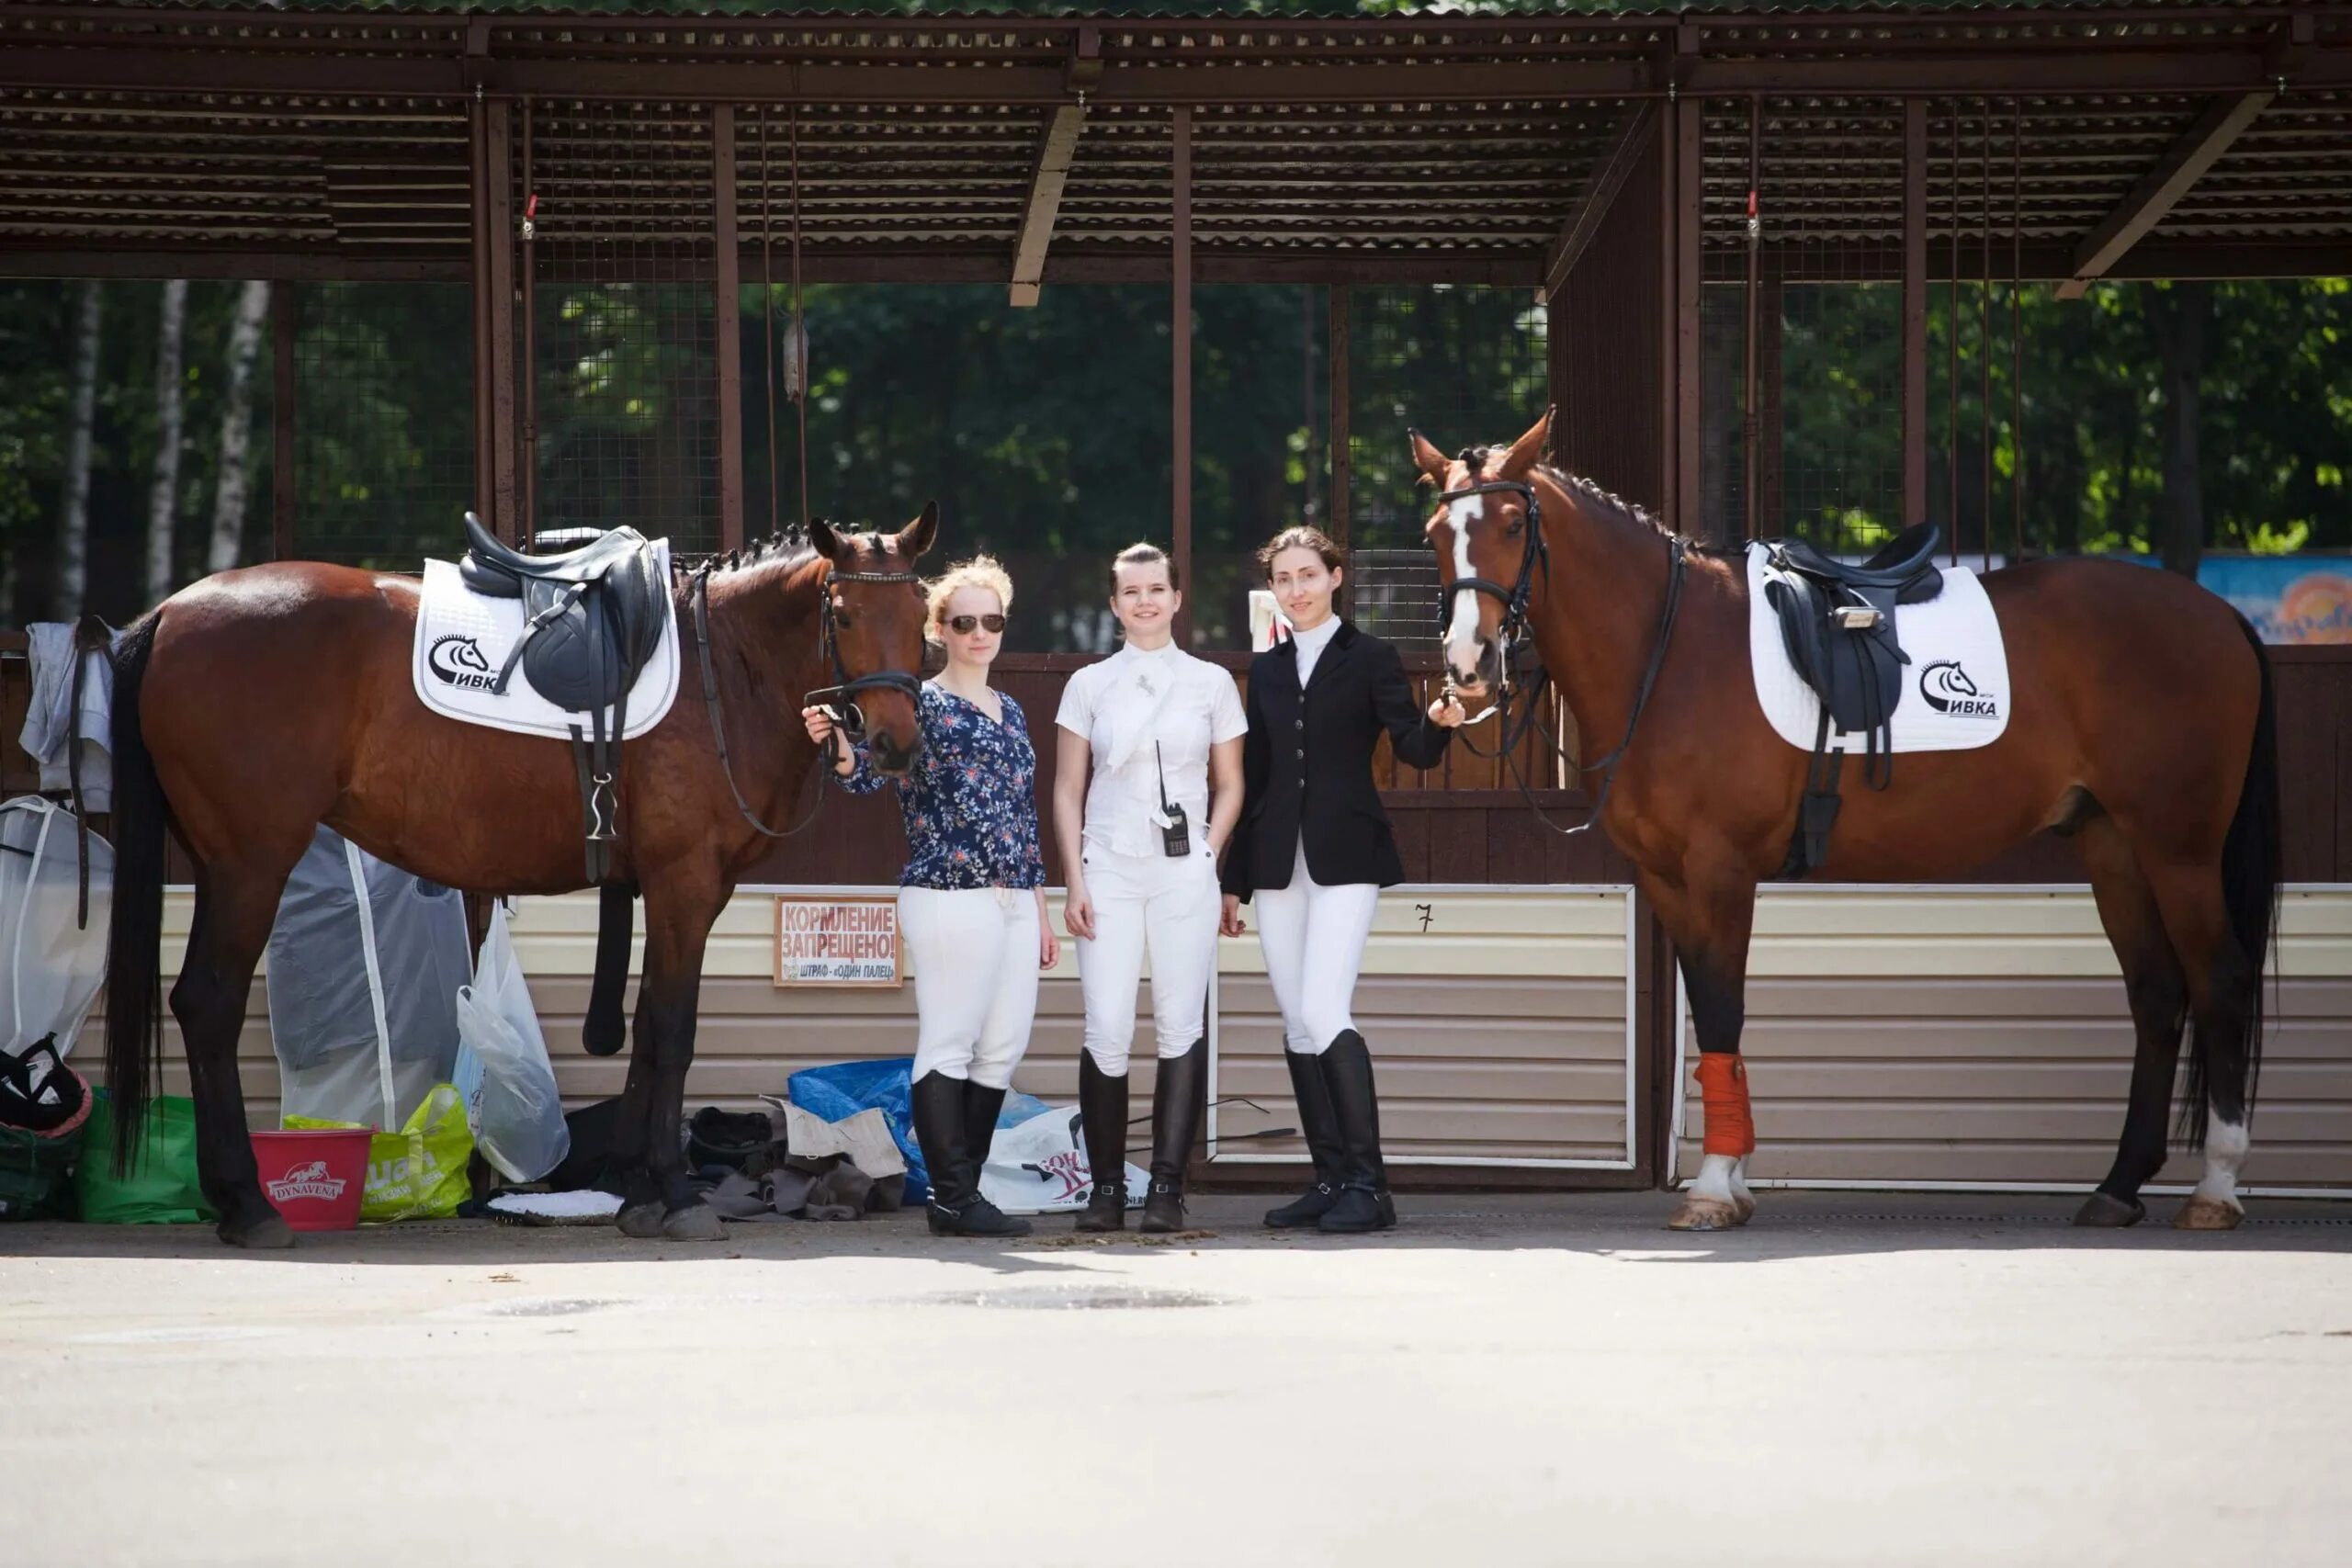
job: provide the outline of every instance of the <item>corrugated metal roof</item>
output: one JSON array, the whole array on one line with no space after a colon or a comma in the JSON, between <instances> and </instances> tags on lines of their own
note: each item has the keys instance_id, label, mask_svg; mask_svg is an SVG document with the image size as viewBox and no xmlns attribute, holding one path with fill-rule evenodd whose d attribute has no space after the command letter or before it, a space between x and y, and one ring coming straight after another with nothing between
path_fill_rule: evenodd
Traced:
<instances>
[{"instance_id":1,"label":"corrugated metal roof","mask_svg":"<svg viewBox=\"0 0 2352 1568\"><path fill-rule=\"evenodd\" d=\"M831 20L962 21L1003 19L1247 22L1347 20L1367 22L1650 18L1693 17L1720 20L1850 14L1914 15L1992 12L2136 14L2334 9L2340 0L1266 0L1256 4L1225 0L965 0L954 6L914 6L903 0L831 0L814 6L780 5L775 0L707 0L683 5L649 4L637 0L413 0L385 6L355 6L350 0L285 0L267 7L247 0L17 0L20 5L132 11L278 12L387 17L403 15L513 17L614 16L680 23L700 20L805 22Z\"/></svg>"}]
</instances>

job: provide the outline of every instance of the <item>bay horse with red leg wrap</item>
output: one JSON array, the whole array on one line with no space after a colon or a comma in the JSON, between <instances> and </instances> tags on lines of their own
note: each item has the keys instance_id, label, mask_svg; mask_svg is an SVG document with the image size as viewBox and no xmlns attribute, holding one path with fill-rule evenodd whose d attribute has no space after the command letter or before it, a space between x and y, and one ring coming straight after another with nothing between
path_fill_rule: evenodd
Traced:
<instances>
[{"instance_id":1,"label":"bay horse with red leg wrap","mask_svg":"<svg viewBox=\"0 0 2352 1568\"><path fill-rule=\"evenodd\" d=\"M1890 788L1849 789L1816 875L1834 881L1911 882L1962 874L2045 828L2070 837L2082 853L2104 929L2120 962L2138 1044L2115 1165L2075 1217L2080 1225L2127 1226L2145 1216L2138 1191L2165 1161L2167 1115L2185 1022L2194 1022L2181 1134L2206 1156L2206 1175L2173 1223L2189 1230L2233 1228L2262 1036L2262 976L2277 916L2280 840L2275 702L2269 664L2256 633L2228 604L2180 576L2120 563L2050 558L1984 574L2012 671L2011 717L2000 738L1975 750L1905 753ZM1670 1224L1701 1231L1744 1224L1755 1208L1744 1177L1755 1139L1740 1047L1744 985L1757 889L1788 857L1812 759L1777 736L1749 679L1749 591L1742 555L1690 545L1595 486L1542 464L1550 415L1513 443L1448 456L1410 432L1416 466L1441 500L1426 528L1447 594L1443 655L1451 681L1471 700L1503 685L1508 644L1528 634L1574 718L1583 770L1601 784L1594 819L1635 867L1638 887L1676 946L1699 1046L1704 1126L1702 1168ZM1619 747L1612 759L1592 758L1583 742Z\"/></svg>"},{"instance_id":2,"label":"bay horse with red leg wrap","mask_svg":"<svg viewBox=\"0 0 2352 1568\"><path fill-rule=\"evenodd\" d=\"M113 901L106 1029L119 1159L128 1153L160 1066L159 959L166 828L176 830L196 863L194 915L186 958L169 999L186 1039L197 1116L200 1183L229 1244L288 1246L293 1237L259 1187L234 1056L253 977L289 874L322 821L370 852L423 878L489 895L556 894L585 886L581 783L567 742L470 725L426 710L413 689L412 649L421 599L417 579L326 564L288 561L221 573L187 587L130 627L116 652L113 727L117 886ZM851 688L881 772L904 773L921 747L915 706L925 602L914 567L937 533L934 505L897 535L847 534L813 524L806 540L775 540L670 584L686 689L658 725L622 749L610 887L635 884L647 905L643 973L616 1150L628 1173L620 1228L630 1236L714 1239L720 1222L688 1189L679 1133L707 936L736 884L782 831L761 824L806 822L815 750L797 716L812 690ZM617 1014L619 983L600 981L599 992ZM613 947L610 892L600 965Z\"/></svg>"}]
</instances>

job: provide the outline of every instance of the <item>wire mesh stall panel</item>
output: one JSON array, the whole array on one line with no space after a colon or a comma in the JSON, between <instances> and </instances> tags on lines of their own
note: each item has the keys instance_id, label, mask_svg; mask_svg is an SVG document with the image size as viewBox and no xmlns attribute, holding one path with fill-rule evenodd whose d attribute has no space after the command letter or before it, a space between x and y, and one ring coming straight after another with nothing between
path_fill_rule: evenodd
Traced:
<instances>
[{"instance_id":1,"label":"wire mesh stall panel","mask_svg":"<svg viewBox=\"0 0 2352 1568\"><path fill-rule=\"evenodd\" d=\"M522 333L526 511L536 531L629 525L686 555L714 551L720 542L715 171L711 108L699 104L538 102L527 107L516 141L517 186L531 220L524 244Z\"/></svg>"},{"instance_id":2,"label":"wire mesh stall panel","mask_svg":"<svg viewBox=\"0 0 2352 1568\"><path fill-rule=\"evenodd\" d=\"M402 572L419 571L425 555L453 556L460 548L462 512L474 504L471 305L463 284L331 282L277 286L290 292L293 321L293 556Z\"/></svg>"}]
</instances>

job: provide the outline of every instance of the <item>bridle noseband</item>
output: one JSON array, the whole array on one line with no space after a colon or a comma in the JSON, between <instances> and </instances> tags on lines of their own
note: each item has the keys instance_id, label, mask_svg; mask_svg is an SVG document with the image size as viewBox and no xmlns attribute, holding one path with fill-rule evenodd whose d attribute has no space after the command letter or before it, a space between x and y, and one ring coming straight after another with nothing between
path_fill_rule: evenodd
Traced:
<instances>
[{"instance_id":1,"label":"bridle noseband","mask_svg":"<svg viewBox=\"0 0 2352 1568\"><path fill-rule=\"evenodd\" d=\"M821 658L830 664L837 683L808 693L803 705L813 705L827 696L847 699L834 711L843 730L854 739L865 733L865 716L854 698L863 689L896 690L919 704L922 682L913 672L891 669L852 678L841 656L831 587L837 582L920 583L920 575L911 571L847 572L830 567L820 588L820 629ZM780 830L769 827L752 811L733 778L718 700L708 622L707 592L709 575L718 563L716 558L695 569L690 584L690 596L707 713L722 772L741 818L759 833L771 838L789 838L811 825L821 807L826 794L820 787L814 805L796 827Z\"/></svg>"},{"instance_id":2,"label":"bridle noseband","mask_svg":"<svg viewBox=\"0 0 2352 1568\"><path fill-rule=\"evenodd\" d=\"M1588 820L1574 828L1560 828L1537 805L1517 757L1518 750L1531 729L1542 733L1563 761L1569 761L1557 739L1541 721L1541 698L1550 675L1540 664L1522 693L1524 701L1515 724L1511 713L1513 657L1518 644L1532 639L1528 615L1538 572L1549 585L1549 553L1542 530L1540 502L1532 484L1515 480L1480 480L1442 493L1438 500L1449 509L1454 501L1492 493L1519 494L1525 507L1524 544L1517 579L1508 590L1489 578L1460 577L1442 588L1438 609L1441 644L1457 595L1467 591L1498 599L1505 608L1497 637L1498 673L1497 701L1461 726L1465 729L1499 712L1503 717L1495 752L1483 752L1465 736L1463 742L1475 755L1500 757L1539 821L1566 838L1586 832L1600 822L1619 763L1629 750L1661 668L1678 615L1686 558L1684 540L1669 534L1669 575L1657 637L1619 745L1594 762L1572 763L1579 776L1597 770L1603 775ZM1485 459L1479 453L1465 450L1459 457L1476 478ZM1454 682L1449 660L1444 685L1448 700L1454 699Z\"/></svg>"}]
</instances>

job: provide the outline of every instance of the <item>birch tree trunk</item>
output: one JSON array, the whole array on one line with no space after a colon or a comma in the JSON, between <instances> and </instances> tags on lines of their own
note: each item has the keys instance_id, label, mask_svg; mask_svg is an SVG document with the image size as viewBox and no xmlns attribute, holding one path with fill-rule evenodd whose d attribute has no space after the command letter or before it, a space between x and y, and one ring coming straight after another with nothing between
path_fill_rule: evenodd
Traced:
<instances>
[{"instance_id":1,"label":"birch tree trunk","mask_svg":"<svg viewBox=\"0 0 2352 1568\"><path fill-rule=\"evenodd\" d=\"M207 564L208 571L228 570L238 564L243 539L250 483L249 457L252 420L252 374L264 323L268 320L271 286L267 281L248 281L240 295L228 345L227 380L220 435L218 479ZM277 462L290 461L291 454L278 454Z\"/></svg>"},{"instance_id":2,"label":"birch tree trunk","mask_svg":"<svg viewBox=\"0 0 2352 1568\"><path fill-rule=\"evenodd\" d=\"M148 522L146 568L146 604L152 606L169 595L174 586L174 533L182 434L184 379L182 348L188 285L185 279L172 279L163 285L156 367L156 445Z\"/></svg>"},{"instance_id":3,"label":"birch tree trunk","mask_svg":"<svg viewBox=\"0 0 2352 1568\"><path fill-rule=\"evenodd\" d=\"M74 337L68 438L52 615L59 620L77 620L84 608L87 581L87 519L101 319L101 284L90 279L81 286Z\"/></svg>"}]
</instances>

